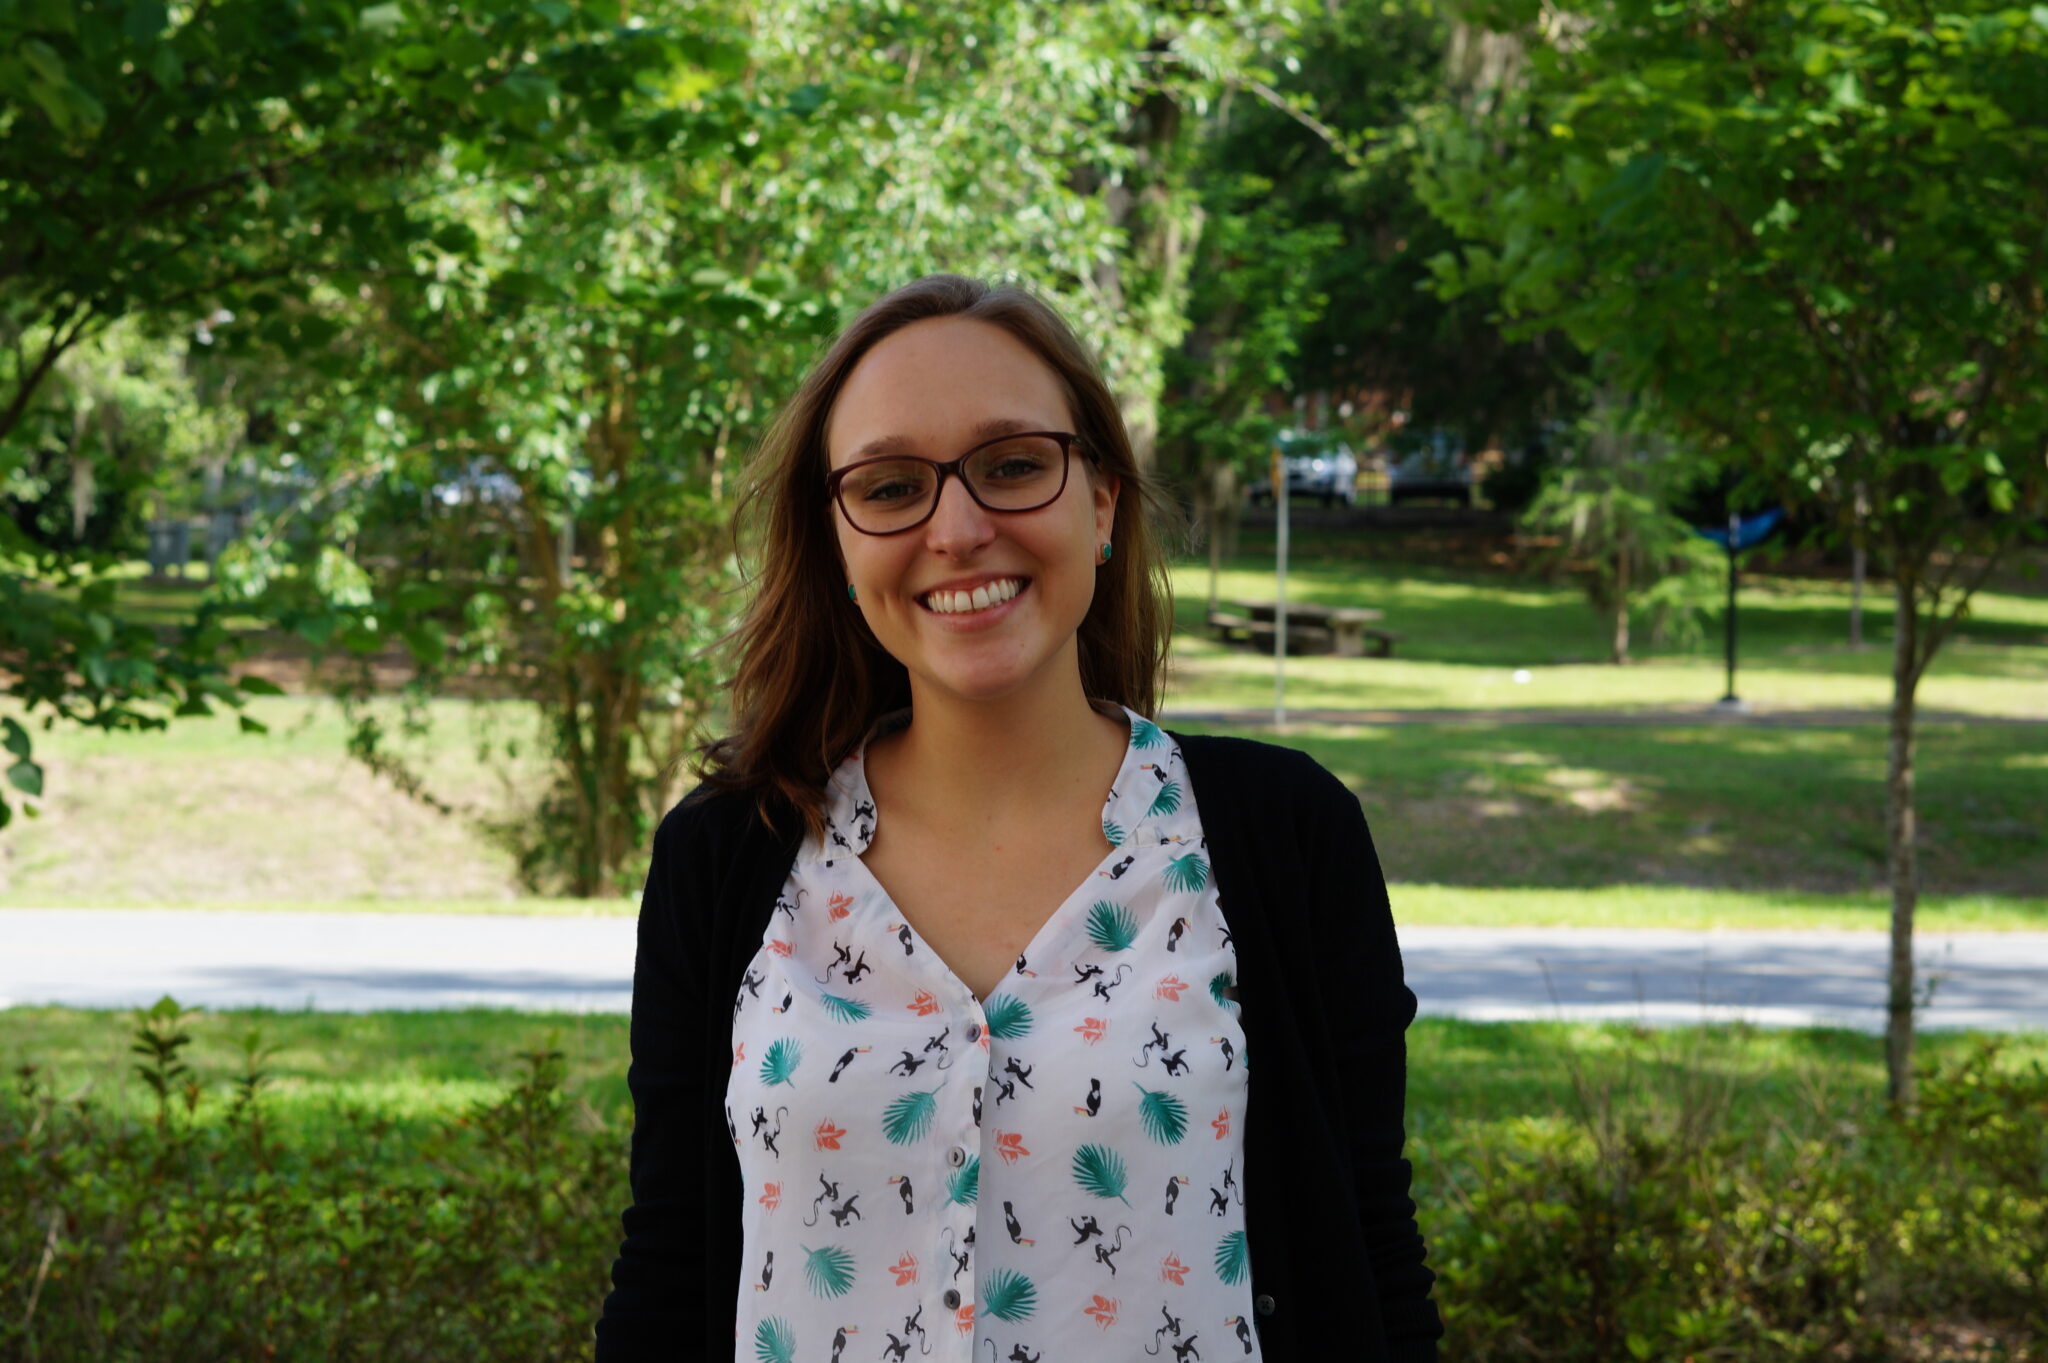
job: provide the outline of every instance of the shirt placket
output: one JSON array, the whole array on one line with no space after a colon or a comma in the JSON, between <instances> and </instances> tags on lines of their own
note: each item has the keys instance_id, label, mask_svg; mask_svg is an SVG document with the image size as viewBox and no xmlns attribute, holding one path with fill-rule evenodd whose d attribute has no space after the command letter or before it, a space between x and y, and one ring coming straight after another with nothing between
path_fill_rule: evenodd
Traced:
<instances>
[{"instance_id":1,"label":"shirt placket","mask_svg":"<svg viewBox=\"0 0 2048 1363\"><path fill-rule=\"evenodd\" d=\"M961 981L948 981L955 1003L948 1013L960 1021L967 1047L955 1070L965 1082L942 1089L941 1119L935 1135L943 1149L945 1207L934 1261L944 1264L946 1282L938 1301L946 1313L948 1342L942 1352L951 1359L970 1360L974 1352L978 1240L978 1210L981 1201L983 1100L988 1080L990 1051L983 1008ZM974 1178L975 1196L963 1200L956 1192L965 1178ZM949 1239L954 1250L945 1252Z\"/></svg>"}]
</instances>

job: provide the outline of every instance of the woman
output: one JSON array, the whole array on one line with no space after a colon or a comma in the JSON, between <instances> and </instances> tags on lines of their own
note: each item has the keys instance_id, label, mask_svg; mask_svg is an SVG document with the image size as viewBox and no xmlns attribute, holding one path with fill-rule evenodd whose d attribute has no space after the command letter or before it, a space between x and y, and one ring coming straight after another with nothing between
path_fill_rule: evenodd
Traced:
<instances>
[{"instance_id":1,"label":"woman","mask_svg":"<svg viewBox=\"0 0 2048 1363\"><path fill-rule=\"evenodd\" d=\"M1021 290L935 275L895 291L860 314L821 360L771 432L757 467L763 571L738 643L733 735L711 746L704 785L663 820L642 905L632 1018L633 1197L598 1336L598 1358L1081 1360L1136 1358L1431 1359L1440 1333L1402 1152L1405 1029L1414 1012L1373 847L1354 797L1306 756L1264 744L1169 734L1149 721L1171 626L1165 579L1119 410L1082 345L1047 306Z\"/></svg>"}]
</instances>

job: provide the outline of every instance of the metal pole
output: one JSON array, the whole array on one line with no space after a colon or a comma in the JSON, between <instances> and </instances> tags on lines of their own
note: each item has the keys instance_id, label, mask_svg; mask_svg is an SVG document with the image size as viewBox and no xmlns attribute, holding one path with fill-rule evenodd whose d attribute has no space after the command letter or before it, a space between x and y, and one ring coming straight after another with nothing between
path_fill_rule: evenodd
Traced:
<instances>
[{"instance_id":1,"label":"metal pole","mask_svg":"<svg viewBox=\"0 0 2048 1363\"><path fill-rule=\"evenodd\" d=\"M1739 516L1731 510L1728 529L1728 594L1726 636L1726 656L1727 688L1722 704L1732 706L1740 704L1736 691L1737 625L1737 548L1739 529Z\"/></svg>"},{"instance_id":2,"label":"metal pole","mask_svg":"<svg viewBox=\"0 0 2048 1363\"><path fill-rule=\"evenodd\" d=\"M1276 730L1284 726L1286 717L1285 694L1285 659L1288 630L1288 615L1286 591L1289 547L1289 500L1284 462L1277 445L1273 453L1273 476L1277 510L1276 529L1277 594L1276 601L1274 725Z\"/></svg>"}]
</instances>

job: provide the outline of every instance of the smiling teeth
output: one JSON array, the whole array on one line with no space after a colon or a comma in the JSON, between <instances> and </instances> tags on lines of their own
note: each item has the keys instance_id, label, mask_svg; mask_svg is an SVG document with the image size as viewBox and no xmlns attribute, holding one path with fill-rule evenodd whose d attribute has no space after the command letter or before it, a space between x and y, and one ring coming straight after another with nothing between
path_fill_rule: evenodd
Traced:
<instances>
[{"instance_id":1,"label":"smiling teeth","mask_svg":"<svg viewBox=\"0 0 2048 1363\"><path fill-rule=\"evenodd\" d=\"M982 610L1009 600L1020 592L1024 583L1019 579L1000 579L975 588L971 592L953 591L935 591L925 598L926 607L936 613L963 613Z\"/></svg>"}]
</instances>

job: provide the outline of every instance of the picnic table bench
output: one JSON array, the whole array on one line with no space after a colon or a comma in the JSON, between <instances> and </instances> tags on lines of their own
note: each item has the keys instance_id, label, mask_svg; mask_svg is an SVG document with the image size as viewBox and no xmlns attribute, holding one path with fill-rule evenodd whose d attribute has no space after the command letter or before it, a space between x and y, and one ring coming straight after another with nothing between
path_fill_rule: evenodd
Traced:
<instances>
[{"instance_id":1,"label":"picnic table bench","mask_svg":"<svg viewBox=\"0 0 2048 1363\"><path fill-rule=\"evenodd\" d=\"M1330 653L1342 657L1391 656L1393 645L1402 637L1398 632L1372 627L1384 617L1382 612L1369 608L1323 606L1311 603L1290 603L1288 609L1288 654ZM1254 601L1241 603L1224 603L1228 608L1211 612L1207 622L1220 640L1272 646L1278 629L1276 601Z\"/></svg>"}]
</instances>

